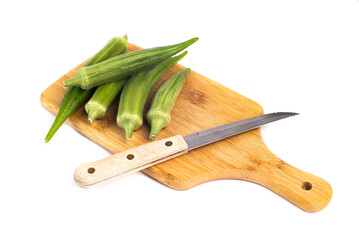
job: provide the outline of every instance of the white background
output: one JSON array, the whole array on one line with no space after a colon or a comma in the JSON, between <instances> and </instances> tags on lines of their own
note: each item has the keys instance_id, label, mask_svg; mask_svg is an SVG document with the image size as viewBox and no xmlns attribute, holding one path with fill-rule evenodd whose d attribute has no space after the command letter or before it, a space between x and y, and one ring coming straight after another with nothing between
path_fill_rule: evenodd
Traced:
<instances>
[{"instance_id":1,"label":"white background","mask_svg":"<svg viewBox=\"0 0 359 240\"><path fill-rule=\"evenodd\" d=\"M357 218L359 214L358 171L358 106L359 50L359 2L354 0L316 0L184 1L34 1L3 1L0 5L1 36L0 41L1 90L0 95L1 156L0 179L0 239L241 239L359 239ZM177 43L197 36L200 40L188 49L189 53L180 63L260 103L266 113L277 111L296 111L301 115L262 127L262 133L265 143L276 155L290 164L327 180L333 188L333 199L325 209L315 214L306 213L268 189L252 183L236 180L223 180L206 183L186 191L176 191L165 186L141 173L137 173L90 189L81 189L73 182L73 171L80 163L97 160L109 156L109 152L87 139L64 123L51 142L44 144L44 138L55 117L40 105L39 97L42 91L57 79L100 49L111 37L128 34L129 42L146 48Z\"/></svg>"}]
</instances>

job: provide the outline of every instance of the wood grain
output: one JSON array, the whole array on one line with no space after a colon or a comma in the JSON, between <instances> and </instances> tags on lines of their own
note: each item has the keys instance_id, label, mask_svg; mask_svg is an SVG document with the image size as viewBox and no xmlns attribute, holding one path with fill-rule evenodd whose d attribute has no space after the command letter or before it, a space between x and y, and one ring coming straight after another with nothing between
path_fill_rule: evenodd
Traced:
<instances>
[{"instance_id":1,"label":"wood grain","mask_svg":"<svg viewBox=\"0 0 359 240\"><path fill-rule=\"evenodd\" d=\"M268 188L282 196L302 209L309 212L315 212L324 208L330 201L332 194L331 186L322 179L291 166L275 156L265 145L260 134L260 129L256 129L212 144L195 150L171 160L143 170L146 174L172 188L180 190L185 190L205 182L220 179L240 179L255 182ZM172 120L169 126L162 131L156 140L178 135L185 136L191 133L263 114L263 110L259 104L228 88L191 70L187 77L185 84L172 112ZM135 131L131 140L126 142L124 131L116 125L116 113L118 102L110 108L106 117L91 124L87 120L87 116L83 106L66 121L70 126L111 152L116 153L150 142L149 137L149 126L145 123L139 130ZM57 113L63 96L66 90L62 86L63 81L75 75L77 71L83 64L81 64L48 87L41 95L41 102L44 107L53 113ZM169 77L186 68L177 64L165 73L155 86L151 93L144 111L146 111L153 94ZM141 48L129 43L129 51L133 51ZM59 133L52 140L53 145L57 137L62 137Z\"/></svg>"}]
</instances>

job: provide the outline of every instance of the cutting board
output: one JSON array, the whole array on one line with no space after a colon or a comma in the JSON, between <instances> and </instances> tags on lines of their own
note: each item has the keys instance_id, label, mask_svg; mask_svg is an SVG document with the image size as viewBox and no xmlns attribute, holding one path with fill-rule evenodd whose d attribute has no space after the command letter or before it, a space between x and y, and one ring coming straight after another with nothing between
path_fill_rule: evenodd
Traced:
<instances>
[{"instance_id":1,"label":"cutting board","mask_svg":"<svg viewBox=\"0 0 359 240\"><path fill-rule=\"evenodd\" d=\"M143 170L144 173L172 188L179 190L185 190L206 182L219 179L239 179L254 182L270 189L304 210L310 212L315 212L324 208L330 201L332 194L331 186L327 182L320 178L291 166L274 155L265 145L261 136L260 129L256 129L203 147L171 160ZM182 91L172 111L172 119L170 125L162 131L156 140L177 135L185 136L189 134L228 123L257 116L263 114L263 110L259 104L244 96L218 83L195 72L191 71L187 77ZM149 126L146 122L139 130L135 131L131 140L126 142L124 131L118 127L115 120L117 111L118 101L111 106L106 117L91 124L87 120L87 115L83 106L66 121L69 125L90 139L111 152L115 153L150 142L149 137ZM66 90L62 85L63 81L74 76L84 62L56 81L41 94L41 102L44 107L53 113L57 113ZM145 111L148 109L150 100L157 89L171 76L185 68L178 63L166 72L154 87L146 104ZM48 144L56 144L56 139L61 137L60 130ZM129 43L129 51L138 50L142 48ZM89 163L99 159L88 159Z\"/></svg>"}]
</instances>

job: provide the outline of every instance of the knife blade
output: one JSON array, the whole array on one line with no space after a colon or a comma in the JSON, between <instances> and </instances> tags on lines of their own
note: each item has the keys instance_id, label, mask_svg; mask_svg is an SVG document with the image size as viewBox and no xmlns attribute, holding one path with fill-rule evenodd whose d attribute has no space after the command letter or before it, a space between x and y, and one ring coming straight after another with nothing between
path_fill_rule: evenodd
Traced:
<instances>
[{"instance_id":1,"label":"knife blade","mask_svg":"<svg viewBox=\"0 0 359 240\"><path fill-rule=\"evenodd\" d=\"M166 161L184 154L199 147L257 128L269 123L282 119L297 115L299 113L287 112L276 112L262 115L247 119L238 121L198 132L190 134L183 138L181 135L179 135L148 143L119 153L114 154L104 159L93 162L81 164L75 171L74 178L76 183L83 187L87 187L114 177L127 175Z\"/></svg>"}]
</instances>

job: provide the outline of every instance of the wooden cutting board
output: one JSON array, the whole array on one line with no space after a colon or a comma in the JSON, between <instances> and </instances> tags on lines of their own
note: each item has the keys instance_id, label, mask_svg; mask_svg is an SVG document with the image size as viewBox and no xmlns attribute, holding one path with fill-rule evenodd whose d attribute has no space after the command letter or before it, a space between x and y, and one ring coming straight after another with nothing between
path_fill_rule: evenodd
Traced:
<instances>
[{"instance_id":1,"label":"wooden cutting board","mask_svg":"<svg viewBox=\"0 0 359 240\"><path fill-rule=\"evenodd\" d=\"M144 173L172 188L179 190L185 190L202 183L218 179L238 179L251 181L264 186L272 190L304 210L310 212L315 212L324 208L330 201L332 194L331 186L325 181L320 178L291 166L275 156L265 145L261 136L260 129L256 129L206 146L192 151L187 154L144 170ZM187 77L185 84L172 112L172 120L169 126L161 132L156 140L177 135L185 136L189 134L228 123L257 116L264 113L261 106L255 102L228 88L191 70ZM116 125L116 117L118 101L110 109L106 117L91 124L87 120L87 115L83 106L66 121L70 126L111 152L116 153L149 142L149 127L146 122L139 130L135 131L131 140L126 142L124 131ZM84 62L59 79L46 89L41 95L41 102L44 107L53 113L57 113L66 90L62 85L63 81L75 75ZM149 103L154 93L169 77L185 68L177 63L165 73L155 86L146 105L145 112L148 108ZM129 51L142 49L132 44L129 44ZM58 132L52 140L53 143L61 136ZM87 159L91 162L99 159Z\"/></svg>"}]
</instances>

